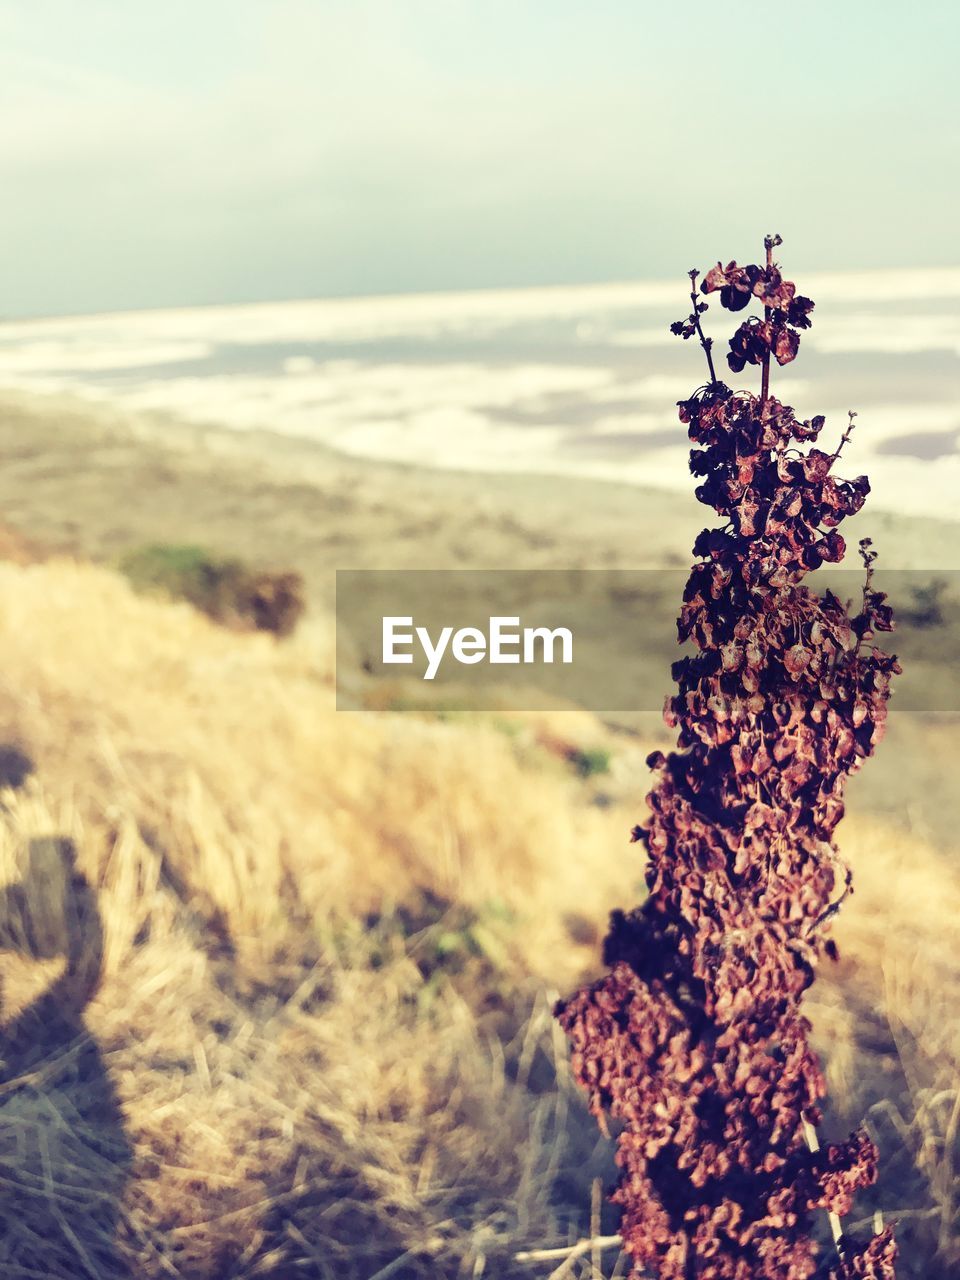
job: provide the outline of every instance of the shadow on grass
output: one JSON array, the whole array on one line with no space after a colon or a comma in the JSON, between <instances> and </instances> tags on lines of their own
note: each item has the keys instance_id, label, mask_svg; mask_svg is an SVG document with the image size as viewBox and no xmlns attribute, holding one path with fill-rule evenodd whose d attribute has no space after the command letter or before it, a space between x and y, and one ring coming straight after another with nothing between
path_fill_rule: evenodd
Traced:
<instances>
[{"instance_id":1,"label":"shadow on grass","mask_svg":"<svg viewBox=\"0 0 960 1280\"><path fill-rule=\"evenodd\" d=\"M0 891L0 921L18 921L20 946L1 945L8 952L16 950L37 962L63 958L62 971L43 992L7 1021L4 1001L0 999L0 1176L5 1184L0 1209L0 1274L19 1277L72 1276L111 1280L129 1275L118 1252L115 1235L120 1201L131 1157L123 1117L98 1047L84 1024L84 1011L99 983L103 954L103 930L94 890L76 867L71 842L53 837L31 840L22 880ZM55 902L62 890L63 916L58 930L31 927L30 902Z\"/></svg>"}]
</instances>

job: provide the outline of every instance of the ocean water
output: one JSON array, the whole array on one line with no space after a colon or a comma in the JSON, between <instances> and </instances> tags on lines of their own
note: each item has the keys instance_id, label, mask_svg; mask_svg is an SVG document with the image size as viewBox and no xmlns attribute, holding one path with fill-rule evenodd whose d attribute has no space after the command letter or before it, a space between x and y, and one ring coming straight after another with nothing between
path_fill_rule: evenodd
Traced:
<instances>
[{"instance_id":1,"label":"ocean water","mask_svg":"<svg viewBox=\"0 0 960 1280\"><path fill-rule=\"evenodd\" d=\"M351 454L459 469L571 473L688 490L687 443L675 403L707 379L701 350L669 333L669 323L690 310L683 275L677 281L225 306L24 321L0 325L0 386L43 395L70 394L112 405L240 430L259 428L315 440ZM844 453L843 474L869 474L875 508L953 517L960 489L960 268L825 275L800 284L818 302L796 363L773 372L772 391L804 416L827 415L823 439L831 449L846 425L848 409L858 413L856 430ZM719 375L733 318L714 304L704 319L716 334ZM754 387L757 370L725 377L734 386Z\"/></svg>"}]
</instances>

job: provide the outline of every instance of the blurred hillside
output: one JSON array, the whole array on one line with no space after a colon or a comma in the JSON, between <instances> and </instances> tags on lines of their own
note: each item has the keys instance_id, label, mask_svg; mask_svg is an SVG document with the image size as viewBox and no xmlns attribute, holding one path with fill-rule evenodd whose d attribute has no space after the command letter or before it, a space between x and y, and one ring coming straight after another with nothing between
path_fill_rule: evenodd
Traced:
<instances>
[{"instance_id":1,"label":"blurred hillside","mask_svg":"<svg viewBox=\"0 0 960 1280\"><path fill-rule=\"evenodd\" d=\"M0 401L0 513L19 543L115 566L147 544L195 544L257 568L296 571L304 579L307 605L316 620L333 610L335 568L597 569L687 568L693 539L711 515L692 498L626 484L521 475L475 475L352 460L309 442L263 432L190 427L158 415L131 418L75 400L6 395ZM921 718L895 710L884 749L850 785L851 801L904 833L917 832L954 852L960 844L960 792L946 763L960 750L960 709L946 706L942 714ZM843 528L851 549L861 535L873 537L882 569L960 570L960 523L910 518L873 510L871 503ZM926 670L935 671L938 648L946 665L960 650L960 602L955 599L948 626L929 630L924 641ZM624 734L669 742L658 714L617 717ZM641 775L632 802L639 804L647 782Z\"/></svg>"}]
</instances>

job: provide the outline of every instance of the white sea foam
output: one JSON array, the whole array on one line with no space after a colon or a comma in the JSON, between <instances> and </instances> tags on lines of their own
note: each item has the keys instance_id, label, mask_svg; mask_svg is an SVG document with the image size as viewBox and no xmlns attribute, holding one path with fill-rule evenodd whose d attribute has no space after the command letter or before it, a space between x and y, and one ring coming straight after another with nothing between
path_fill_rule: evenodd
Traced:
<instances>
[{"instance_id":1,"label":"white sea foam","mask_svg":"<svg viewBox=\"0 0 960 1280\"><path fill-rule=\"evenodd\" d=\"M960 356L960 314L900 314L892 318L882 313L859 312L840 318L829 316L810 333L810 340L817 349L829 352L859 352L889 354L943 351Z\"/></svg>"},{"instance_id":2,"label":"white sea foam","mask_svg":"<svg viewBox=\"0 0 960 1280\"><path fill-rule=\"evenodd\" d=\"M668 331L669 322L686 311L683 278L677 281L225 306L25 321L0 325L0 385L36 392L72 393L141 412L155 412L242 430L262 428L313 439L354 454L460 468L570 472L687 489L686 437L676 418L675 401L705 376L696 343L679 343ZM960 458L952 445L960 423L960 395L955 374L960 347L960 269L831 274L801 281L818 303L814 327L802 337L808 363L776 374L775 392L807 415L834 403L827 431L838 439L849 403L860 407L857 431L844 457L849 469L870 472L878 507L954 514ZM943 440L914 442L917 433L943 433Z\"/></svg>"},{"instance_id":3,"label":"white sea foam","mask_svg":"<svg viewBox=\"0 0 960 1280\"><path fill-rule=\"evenodd\" d=\"M665 308L678 314L685 308L684 280L678 280L310 300L113 313L12 322L0 325L0 340L33 340L49 333L71 338L80 333L98 334L119 344L139 334L143 339L204 340L242 345L337 338L362 342L395 335L427 337L463 330L481 332L541 318L573 318L588 326L597 314ZM803 288L820 302L857 303L960 300L960 268L821 274L804 279ZM896 324L896 314L889 315L889 323Z\"/></svg>"}]
</instances>

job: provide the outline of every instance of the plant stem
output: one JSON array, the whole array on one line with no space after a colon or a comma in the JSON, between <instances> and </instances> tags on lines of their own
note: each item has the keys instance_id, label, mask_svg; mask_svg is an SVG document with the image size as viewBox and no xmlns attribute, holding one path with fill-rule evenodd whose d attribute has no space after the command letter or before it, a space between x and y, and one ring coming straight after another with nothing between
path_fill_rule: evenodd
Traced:
<instances>
[{"instance_id":1,"label":"plant stem","mask_svg":"<svg viewBox=\"0 0 960 1280\"><path fill-rule=\"evenodd\" d=\"M874 571L872 562L866 563L866 571L865 580L862 589L862 595L861 616L866 614ZM854 656L858 656L860 652L864 639L864 632L861 631L857 638L856 646L854 650Z\"/></svg>"},{"instance_id":2,"label":"plant stem","mask_svg":"<svg viewBox=\"0 0 960 1280\"><path fill-rule=\"evenodd\" d=\"M691 317L694 323L698 337L705 354L712 386L718 383L712 357L712 339L707 338L702 329L698 307L698 300L696 288L698 273L695 269L689 273L691 281L691 294L692 312Z\"/></svg>"},{"instance_id":3,"label":"plant stem","mask_svg":"<svg viewBox=\"0 0 960 1280\"><path fill-rule=\"evenodd\" d=\"M762 363L762 373L760 402L761 410L768 397L769 393L770 365L770 349L766 346ZM773 259L774 237L765 236L766 266L768 270L773 266ZM769 325L773 310L768 306L764 306L764 319L765 325Z\"/></svg>"},{"instance_id":4,"label":"plant stem","mask_svg":"<svg viewBox=\"0 0 960 1280\"><path fill-rule=\"evenodd\" d=\"M839 457L843 448L850 438L854 428L857 415L856 411L848 411L848 425L844 432L834 453L831 460L835 461Z\"/></svg>"}]
</instances>

